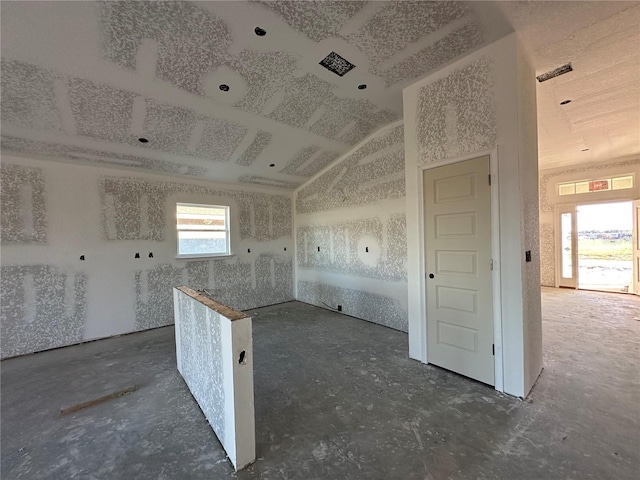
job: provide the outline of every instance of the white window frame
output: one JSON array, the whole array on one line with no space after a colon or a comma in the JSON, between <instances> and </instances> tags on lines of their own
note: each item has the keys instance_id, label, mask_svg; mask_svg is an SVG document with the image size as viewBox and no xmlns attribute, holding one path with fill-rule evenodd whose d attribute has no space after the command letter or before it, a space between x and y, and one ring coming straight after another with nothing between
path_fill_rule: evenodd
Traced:
<instances>
[{"instance_id":1,"label":"white window frame","mask_svg":"<svg viewBox=\"0 0 640 480\"><path fill-rule=\"evenodd\" d=\"M631 189L635 187L635 174L632 173L610 176L603 178L597 178L586 180L582 180L566 182L561 182L556 184L556 188L558 197L570 197L574 195L583 195ZM598 182L600 181L607 181L609 188L590 191L576 192L578 184L593 182ZM615 180L626 179L631 178L631 186L614 188L613 184ZM573 187L573 192L569 193L561 193L563 187Z\"/></svg>"},{"instance_id":2,"label":"white window frame","mask_svg":"<svg viewBox=\"0 0 640 480\"><path fill-rule=\"evenodd\" d=\"M199 258L220 257L231 256L231 238L230 215L230 207L227 205L218 205L197 203L181 202L176 202L175 211L176 215L175 219L176 233L176 248L177 253L176 258ZM225 252L216 252L188 254L180 253L180 237L179 233L181 230L178 223L178 209L180 206L193 207L216 208L225 210L225 229L213 230L216 231L225 232L226 250ZM200 230L189 229L189 231L198 231Z\"/></svg>"}]
</instances>

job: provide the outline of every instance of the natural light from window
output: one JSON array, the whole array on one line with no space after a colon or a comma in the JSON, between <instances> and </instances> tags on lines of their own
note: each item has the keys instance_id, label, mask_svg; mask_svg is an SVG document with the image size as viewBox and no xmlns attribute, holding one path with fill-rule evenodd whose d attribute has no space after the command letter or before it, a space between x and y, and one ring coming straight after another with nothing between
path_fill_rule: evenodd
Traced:
<instances>
[{"instance_id":1,"label":"natural light from window","mask_svg":"<svg viewBox=\"0 0 640 480\"><path fill-rule=\"evenodd\" d=\"M176 215L177 221L178 253L179 257L200 256L218 256L230 254L229 215L229 206L177 203Z\"/></svg>"},{"instance_id":2,"label":"natural light from window","mask_svg":"<svg viewBox=\"0 0 640 480\"><path fill-rule=\"evenodd\" d=\"M614 177L595 180L564 183L558 184L558 194L561 196L588 193L602 191L619 190L633 188L634 184L634 175L626 175L624 176Z\"/></svg>"}]
</instances>

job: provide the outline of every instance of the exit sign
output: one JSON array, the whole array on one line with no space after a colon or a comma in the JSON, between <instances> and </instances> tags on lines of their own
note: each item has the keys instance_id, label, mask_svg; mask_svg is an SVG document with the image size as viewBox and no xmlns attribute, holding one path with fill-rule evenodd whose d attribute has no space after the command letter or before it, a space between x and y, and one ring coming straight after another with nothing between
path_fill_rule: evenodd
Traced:
<instances>
[{"instance_id":1,"label":"exit sign","mask_svg":"<svg viewBox=\"0 0 640 480\"><path fill-rule=\"evenodd\" d=\"M589 184L589 191L591 192L596 191L609 190L609 180L600 180L596 181L590 181Z\"/></svg>"}]
</instances>

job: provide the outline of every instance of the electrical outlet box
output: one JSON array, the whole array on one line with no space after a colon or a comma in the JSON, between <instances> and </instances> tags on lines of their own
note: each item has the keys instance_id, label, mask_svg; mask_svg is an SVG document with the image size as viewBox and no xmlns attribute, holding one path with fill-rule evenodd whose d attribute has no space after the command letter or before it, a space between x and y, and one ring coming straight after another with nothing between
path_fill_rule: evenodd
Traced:
<instances>
[{"instance_id":1,"label":"electrical outlet box","mask_svg":"<svg viewBox=\"0 0 640 480\"><path fill-rule=\"evenodd\" d=\"M525 252L525 260L526 262L530 262L532 261L532 257L530 249Z\"/></svg>"},{"instance_id":2,"label":"electrical outlet box","mask_svg":"<svg viewBox=\"0 0 640 480\"><path fill-rule=\"evenodd\" d=\"M342 310L342 305L338 305L337 308L337 309L340 313Z\"/></svg>"}]
</instances>

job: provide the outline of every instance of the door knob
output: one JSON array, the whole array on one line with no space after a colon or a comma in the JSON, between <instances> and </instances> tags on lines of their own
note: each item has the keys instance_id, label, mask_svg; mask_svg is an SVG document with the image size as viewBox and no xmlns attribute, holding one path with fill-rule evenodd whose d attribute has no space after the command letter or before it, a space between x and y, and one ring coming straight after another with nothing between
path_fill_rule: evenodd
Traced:
<instances>
[{"instance_id":1,"label":"door knob","mask_svg":"<svg viewBox=\"0 0 640 480\"><path fill-rule=\"evenodd\" d=\"M430 273L429 276L430 279L433 279L434 278L434 274L432 273Z\"/></svg>"}]
</instances>

